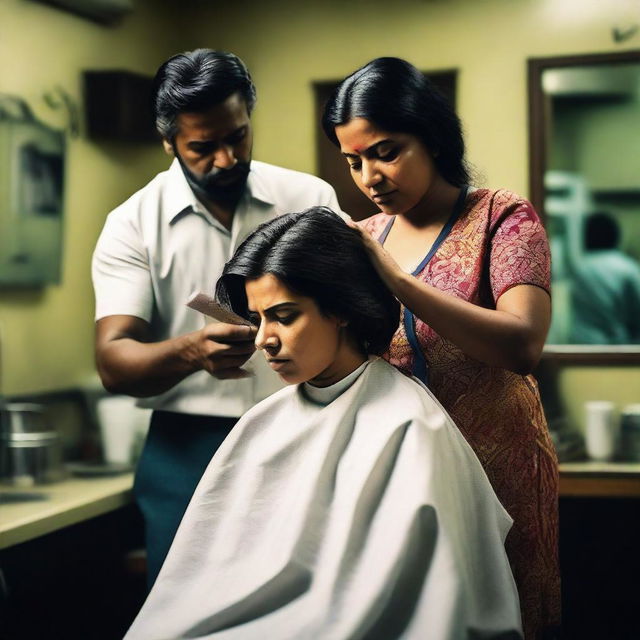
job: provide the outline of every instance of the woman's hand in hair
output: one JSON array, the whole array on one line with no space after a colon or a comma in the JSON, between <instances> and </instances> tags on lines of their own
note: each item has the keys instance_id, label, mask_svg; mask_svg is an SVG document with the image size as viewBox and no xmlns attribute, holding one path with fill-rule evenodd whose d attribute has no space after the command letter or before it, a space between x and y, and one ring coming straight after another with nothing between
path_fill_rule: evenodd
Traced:
<instances>
[{"instance_id":1,"label":"woman's hand in hair","mask_svg":"<svg viewBox=\"0 0 640 640\"><path fill-rule=\"evenodd\" d=\"M348 225L359 230L368 252L377 271L390 290L403 305L441 336L456 345L468 355L491 366L501 367L522 375L530 373L539 360L550 323L551 306L548 292L536 286L523 284L510 288L497 300L495 309L484 308L440 290L405 273L381 245L365 230L352 222Z\"/></svg>"},{"instance_id":2,"label":"woman's hand in hair","mask_svg":"<svg viewBox=\"0 0 640 640\"><path fill-rule=\"evenodd\" d=\"M392 292L397 296L396 290L399 279L403 276L402 269L393 258L375 238L358 224L352 221L347 221L348 225L359 232L361 236L366 250L376 270L383 281Z\"/></svg>"}]
</instances>

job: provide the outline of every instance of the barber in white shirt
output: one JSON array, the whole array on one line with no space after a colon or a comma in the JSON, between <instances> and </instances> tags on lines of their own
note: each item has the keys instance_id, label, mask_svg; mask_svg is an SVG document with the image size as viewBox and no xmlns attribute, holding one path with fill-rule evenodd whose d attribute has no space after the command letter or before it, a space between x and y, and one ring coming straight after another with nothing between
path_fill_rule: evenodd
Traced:
<instances>
[{"instance_id":1,"label":"barber in white shirt","mask_svg":"<svg viewBox=\"0 0 640 640\"><path fill-rule=\"evenodd\" d=\"M184 305L194 291L213 293L214 285L238 244L259 224L287 212L322 204L340 210L332 187L316 177L251 160L252 143L251 112L255 102L255 89L245 64L232 53L201 49L173 56L156 73L153 96L157 128L167 152L175 157L170 167L109 214L95 250L92 269L96 301L96 349L98 369L106 389L138 397L140 406L154 408L149 433L137 470L135 492L145 520L150 586L155 580L189 500L210 458L242 413L277 387L275 376L256 359L250 378L240 369L254 352L255 329L219 323L205 325L202 315Z\"/></svg>"}]
</instances>

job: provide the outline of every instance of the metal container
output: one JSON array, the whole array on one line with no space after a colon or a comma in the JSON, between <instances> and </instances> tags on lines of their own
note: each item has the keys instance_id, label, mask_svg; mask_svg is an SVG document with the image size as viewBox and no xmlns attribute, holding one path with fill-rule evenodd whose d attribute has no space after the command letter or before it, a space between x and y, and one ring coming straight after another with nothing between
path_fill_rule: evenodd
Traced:
<instances>
[{"instance_id":1,"label":"metal container","mask_svg":"<svg viewBox=\"0 0 640 640\"><path fill-rule=\"evenodd\" d=\"M44 406L33 403L20 403L14 402L0 405L0 435L10 435L22 433L37 433L51 431L44 416Z\"/></svg>"},{"instance_id":2,"label":"metal container","mask_svg":"<svg viewBox=\"0 0 640 640\"><path fill-rule=\"evenodd\" d=\"M0 408L0 478L3 482L19 486L31 486L35 484L57 481L65 476L62 462L62 450L59 434L48 426L41 406L27 403L9 403Z\"/></svg>"},{"instance_id":3,"label":"metal container","mask_svg":"<svg viewBox=\"0 0 640 640\"><path fill-rule=\"evenodd\" d=\"M621 412L620 427L620 456L623 460L632 461L640 461L640 404L633 404L625 406Z\"/></svg>"}]
</instances>

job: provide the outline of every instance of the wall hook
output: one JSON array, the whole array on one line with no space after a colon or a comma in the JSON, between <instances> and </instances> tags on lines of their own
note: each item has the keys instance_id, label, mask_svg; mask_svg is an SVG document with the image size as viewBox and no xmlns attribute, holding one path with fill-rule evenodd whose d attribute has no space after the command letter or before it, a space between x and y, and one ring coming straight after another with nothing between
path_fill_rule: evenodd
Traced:
<instances>
[{"instance_id":1,"label":"wall hook","mask_svg":"<svg viewBox=\"0 0 640 640\"><path fill-rule=\"evenodd\" d=\"M79 114L77 105L68 93L57 84L54 88L44 93L43 96L45 103L51 108L55 110L63 109L66 113L67 119L67 127L70 137L74 138L79 136L80 129L79 120Z\"/></svg>"},{"instance_id":2,"label":"wall hook","mask_svg":"<svg viewBox=\"0 0 640 640\"><path fill-rule=\"evenodd\" d=\"M627 40L637 33L639 29L639 25L633 25L627 28L617 27L612 27L612 37L615 43L619 43L623 42Z\"/></svg>"}]
</instances>

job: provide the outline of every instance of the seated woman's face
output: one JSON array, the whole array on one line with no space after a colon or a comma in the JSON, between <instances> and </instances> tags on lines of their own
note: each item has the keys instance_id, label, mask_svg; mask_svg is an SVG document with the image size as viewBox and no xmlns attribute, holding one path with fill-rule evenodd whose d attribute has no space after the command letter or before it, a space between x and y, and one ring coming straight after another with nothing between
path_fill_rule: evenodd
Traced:
<instances>
[{"instance_id":1,"label":"seated woman's face","mask_svg":"<svg viewBox=\"0 0 640 640\"><path fill-rule=\"evenodd\" d=\"M418 206L436 180L441 180L432 157L421 141L415 136L405 133L394 133L383 130L369 120L362 118L354 118L347 123L336 127L335 132L339 142L341 151L348 161L351 171L351 175L358 188L384 212L390 215L403 214Z\"/></svg>"},{"instance_id":2,"label":"seated woman's face","mask_svg":"<svg viewBox=\"0 0 640 640\"><path fill-rule=\"evenodd\" d=\"M255 341L256 347L262 350L269 364L286 383L295 384L308 381L317 386L327 386L343 378L356 368L365 358L353 346L347 336L345 322L335 317L324 315L312 298L296 294L271 273L245 282L249 310L255 323L259 328Z\"/></svg>"}]
</instances>

